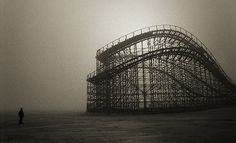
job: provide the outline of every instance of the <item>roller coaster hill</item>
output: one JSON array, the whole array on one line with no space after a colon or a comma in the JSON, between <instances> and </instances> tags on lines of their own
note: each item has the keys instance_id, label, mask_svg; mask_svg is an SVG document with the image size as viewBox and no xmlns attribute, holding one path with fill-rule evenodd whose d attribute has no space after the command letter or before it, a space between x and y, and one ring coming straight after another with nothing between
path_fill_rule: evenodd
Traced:
<instances>
[{"instance_id":1,"label":"roller coaster hill","mask_svg":"<svg viewBox=\"0 0 236 143\"><path fill-rule=\"evenodd\" d=\"M235 96L236 87L232 80L228 77L211 53L201 41L192 34L180 27L171 25L160 25L143 28L133 32L119 38L109 43L97 51L96 56L96 70L87 76L87 112L156 112L185 111L212 108L235 104Z\"/></svg>"}]
</instances>

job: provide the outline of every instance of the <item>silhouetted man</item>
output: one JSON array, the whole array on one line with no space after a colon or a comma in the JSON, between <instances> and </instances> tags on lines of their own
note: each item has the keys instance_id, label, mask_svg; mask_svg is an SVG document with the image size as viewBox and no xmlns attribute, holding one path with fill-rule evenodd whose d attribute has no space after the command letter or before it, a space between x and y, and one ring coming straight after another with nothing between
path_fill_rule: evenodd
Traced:
<instances>
[{"instance_id":1,"label":"silhouetted man","mask_svg":"<svg viewBox=\"0 0 236 143\"><path fill-rule=\"evenodd\" d=\"M19 118L19 124L22 124L23 123L23 119L24 115L23 108L21 108L18 114Z\"/></svg>"}]
</instances>

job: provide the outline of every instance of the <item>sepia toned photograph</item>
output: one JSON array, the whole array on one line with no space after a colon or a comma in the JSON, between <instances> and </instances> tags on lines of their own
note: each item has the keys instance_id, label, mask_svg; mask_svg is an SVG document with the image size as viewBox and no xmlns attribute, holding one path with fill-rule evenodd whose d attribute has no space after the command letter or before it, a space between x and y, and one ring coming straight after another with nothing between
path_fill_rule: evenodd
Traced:
<instances>
[{"instance_id":1,"label":"sepia toned photograph","mask_svg":"<svg viewBox=\"0 0 236 143\"><path fill-rule=\"evenodd\" d=\"M232 143L236 142L236 11L236 0L231 0L0 0L0 143Z\"/></svg>"}]
</instances>

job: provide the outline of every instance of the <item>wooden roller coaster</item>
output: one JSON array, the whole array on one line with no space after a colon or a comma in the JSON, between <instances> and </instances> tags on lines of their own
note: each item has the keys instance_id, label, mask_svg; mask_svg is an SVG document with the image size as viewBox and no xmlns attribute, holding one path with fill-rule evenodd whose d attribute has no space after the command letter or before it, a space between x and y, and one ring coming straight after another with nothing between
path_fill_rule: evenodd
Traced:
<instances>
[{"instance_id":1,"label":"wooden roller coaster","mask_svg":"<svg viewBox=\"0 0 236 143\"><path fill-rule=\"evenodd\" d=\"M97 51L96 58L96 70L87 76L87 112L159 112L178 111L209 108L233 104L235 97L236 86L225 73L211 53L201 41L192 34L180 27L171 25L160 25L143 28L116 39Z\"/></svg>"}]
</instances>

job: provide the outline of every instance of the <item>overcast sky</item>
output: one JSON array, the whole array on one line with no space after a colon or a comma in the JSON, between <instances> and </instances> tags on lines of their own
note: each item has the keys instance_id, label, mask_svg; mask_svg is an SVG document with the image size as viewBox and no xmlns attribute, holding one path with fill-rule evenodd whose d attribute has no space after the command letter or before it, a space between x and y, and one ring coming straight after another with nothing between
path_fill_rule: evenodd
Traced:
<instances>
[{"instance_id":1,"label":"overcast sky","mask_svg":"<svg viewBox=\"0 0 236 143\"><path fill-rule=\"evenodd\" d=\"M96 50L113 40L134 30L153 25L170 24L181 26L196 36L210 49L229 77L236 81L236 15L236 0L115 0L10 0L0 0L0 65L0 100L1 110L18 110L21 106L26 110L86 110L86 78L87 74L95 69L95 58Z\"/></svg>"}]
</instances>

